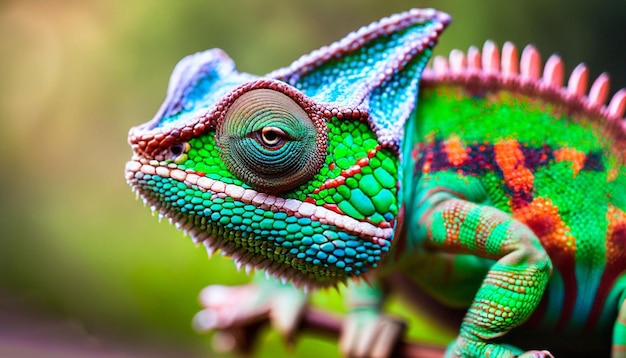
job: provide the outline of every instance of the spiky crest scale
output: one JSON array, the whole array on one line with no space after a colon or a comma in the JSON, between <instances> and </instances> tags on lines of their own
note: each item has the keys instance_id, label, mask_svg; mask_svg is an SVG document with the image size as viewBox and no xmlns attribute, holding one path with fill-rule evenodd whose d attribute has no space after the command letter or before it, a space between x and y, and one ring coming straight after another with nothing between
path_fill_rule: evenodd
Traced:
<instances>
[{"instance_id":1,"label":"spiky crest scale","mask_svg":"<svg viewBox=\"0 0 626 358\"><path fill-rule=\"evenodd\" d=\"M583 64L578 65L569 77L567 87L563 87L564 75L564 63L558 55L551 55L542 70L540 53L532 45L526 46L519 60L517 47L508 41L503 45L501 55L499 49L492 41L487 41L483 47L482 55L476 47L470 47L467 54L459 50L452 50L447 58L437 55L423 73L422 84L427 86L443 82L451 82L462 83L470 81L477 81L487 86L500 84L511 89L519 88L520 91L528 91L547 98L554 98L569 105L574 109L580 109L591 118L600 117L610 122L619 122L620 136L626 137L626 89L619 89L608 103L610 77L604 73L597 78L587 93L589 75L587 67Z\"/></svg>"}]
</instances>

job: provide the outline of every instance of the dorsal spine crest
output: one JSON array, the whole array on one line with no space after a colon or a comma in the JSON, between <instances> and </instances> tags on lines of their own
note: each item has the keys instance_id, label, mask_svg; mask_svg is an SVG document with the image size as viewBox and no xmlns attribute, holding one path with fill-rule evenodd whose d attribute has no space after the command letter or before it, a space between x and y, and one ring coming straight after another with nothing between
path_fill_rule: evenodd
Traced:
<instances>
[{"instance_id":1,"label":"dorsal spine crest","mask_svg":"<svg viewBox=\"0 0 626 358\"><path fill-rule=\"evenodd\" d=\"M572 72L565 88L563 84L565 78L563 61L558 55L552 55L542 67L540 54L533 45L526 46L519 59L517 47L508 41L504 44L501 51L492 41L486 41L481 53L477 47L470 47L467 53L459 50L452 50L448 57L436 56L424 72L422 81L424 85L440 82L458 82L479 81L486 85L494 82L532 92L547 95L549 99L555 97L593 117L603 117L612 122L617 122L622 135L626 137L626 89L621 89L615 93L608 103L610 78L606 73L602 73L593 83L587 93L589 72L585 64L579 64Z\"/></svg>"}]
</instances>

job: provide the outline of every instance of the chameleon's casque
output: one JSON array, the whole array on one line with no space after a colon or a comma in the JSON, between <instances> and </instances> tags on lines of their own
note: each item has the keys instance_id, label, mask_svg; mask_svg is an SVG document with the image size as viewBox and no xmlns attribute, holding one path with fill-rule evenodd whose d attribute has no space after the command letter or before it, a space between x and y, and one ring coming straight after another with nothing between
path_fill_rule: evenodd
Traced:
<instances>
[{"instance_id":1,"label":"chameleon's casque","mask_svg":"<svg viewBox=\"0 0 626 358\"><path fill-rule=\"evenodd\" d=\"M152 121L131 130L129 140L135 154L127 166L127 179L145 201L161 214L171 219L198 242L203 242L210 251L220 249L241 264L261 268L296 282L320 285L333 284L377 266L390 249L401 215L400 181L402 174L399 158L404 124L414 109L419 79L438 36L450 19L447 15L431 10L410 12L389 18L365 28L326 48L303 57L290 66L261 77L236 72L232 61L221 50L211 50L187 57L178 64L171 78L167 98Z\"/></svg>"},{"instance_id":2,"label":"chameleon's casque","mask_svg":"<svg viewBox=\"0 0 626 358\"><path fill-rule=\"evenodd\" d=\"M126 177L145 202L211 251L219 249L247 268L260 268L296 284L324 287L368 274L371 285L354 290L355 306L346 321L362 323L347 340L382 337L376 322L384 295L380 282L392 289L397 281L433 298L443 306L466 309L457 339L448 347L448 356L514 356L536 347L587 354L626 355L626 123L626 90L619 90L609 102L609 76L602 74L587 91L588 70L582 65L575 69L565 85L564 62L551 56L543 67L537 50L528 46L518 59L517 49L508 42L501 50L488 41L482 50L453 51L448 59L437 57L427 66L434 45L450 18L434 10L413 10L382 20L297 60L290 66L260 77L237 72L232 61L219 49L187 56L175 68L164 104L152 120L130 130L129 141L135 154L126 166ZM547 351L528 351L526 355L551 356ZM343 343L344 353L351 354L351 343Z\"/></svg>"}]
</instances>

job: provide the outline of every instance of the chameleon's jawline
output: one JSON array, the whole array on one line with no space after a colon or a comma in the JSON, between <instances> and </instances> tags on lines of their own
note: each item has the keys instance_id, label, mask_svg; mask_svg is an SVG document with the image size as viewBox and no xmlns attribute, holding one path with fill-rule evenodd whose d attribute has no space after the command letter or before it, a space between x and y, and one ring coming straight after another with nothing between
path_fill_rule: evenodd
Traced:
<instances>
[{"instance_id":1,"label":"chameleon's jawline","mask_svg":"<svg viewBox=\"0 0 626 358\"><path fill-rule=\"evenodd\" d=\"M157 175L164 178L171 178L184 183L189 187L195 185L202 190L212 192L217 195L224 194L246 204L251 204L271 211L280 210L301 217L314 218L322 223L332 225L351 234L358 235L382 246L385 240L393 237L393 228L381 228L366 222L360 221L314 204L295 199L287 199L277 196L261 193L253 189L243 188L237 185L229 184L190 172L168 166L142 160L131 160L126 165L126 176L129 181L138 173ZM137 188L141 193L141 189Z\"/></svg>"},{"instance_id":2,"label":"chameleon's jawline","mask_svg":"<svg viewBox=\"0 0 626 358\"><path fill-rule=\"evenodd\" d=\"M176 168L174 163L169 165L156 161L151 161L141 158L134 158L126 163L126 178L131 187L151 210L166 218L180 230L190 237L197 244L202 243L210 256L219 249L224 255L232 257L238 268L244 267L248 272L252 269L259 269L264 270L275 277L292 283L298 286L311 287L323 287L336 285L344 282L350 277L335 274L323 281L311 278L305 273L294 268L287 263L277 262L267 257L257 254L253 254L244 250L233 241L216 239L206 231L195 225L187 214L171 210L163 205L160 201L146 192L139 182L143 175L155 175L185 183L188 187L195 186L204 191L209 191L217 195L225 195L255 206L274 211L283 211L299 217L309 217L326 224L333 225L340 229L367 239L383 248L393 236L393 228L380 228L366 222L362 222L319 206L294 199L286 199L229 184Z\"/></svg>"}]
</instances>

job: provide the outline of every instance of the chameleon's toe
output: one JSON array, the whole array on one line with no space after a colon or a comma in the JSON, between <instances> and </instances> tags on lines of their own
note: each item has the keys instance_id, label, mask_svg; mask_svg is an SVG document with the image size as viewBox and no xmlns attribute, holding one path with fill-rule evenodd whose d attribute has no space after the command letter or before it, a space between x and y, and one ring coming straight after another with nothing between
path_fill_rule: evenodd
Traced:
<instances>
[{"instance_id":1,"label":"chameleon's toe","mask_svg":"<svg viewBox=\"0 0 626 358\"><path fill-rule=\"evenodd\" d=\"M292 343L304 312L308 304L308 299L306 294L299 290L290 286L283 286L274 291L270 301L270 310L269 315L272 326L284 337L288 344Z\"/></svg>"},{"instance_id":2,"label":"chameleon's toe","mask_svg":"<svg viewBox=\"0 0 626 358\"><path fill-rule=\"evenodd\" d=\"M340 339L340 350L342 354L347 357L378 357L376 358L390 357L398 341L402 336L405 330L405 323L395 318L372 311L357 311L349 314L345 319Z\"/></svg>"},{"instance_id":3,"label":"chameleon's toe","mask_svg":"<svg viewBox=\"0 0 626 358\"><path fill-rule=\"evenodd\" d=\"M204 309L195 315L193 321L193 326L197 331L202 332L224 329L245 325L261 316L267 315L269 311L269 305L265 302L259 302L259 304L254 304L249 298L258 296L259 288L252 284L247 285L235 286L210 285L202 290L199 296L199 300Z\"/></svg>"}]
</instances>

